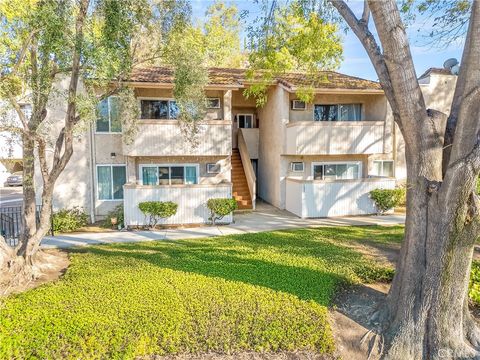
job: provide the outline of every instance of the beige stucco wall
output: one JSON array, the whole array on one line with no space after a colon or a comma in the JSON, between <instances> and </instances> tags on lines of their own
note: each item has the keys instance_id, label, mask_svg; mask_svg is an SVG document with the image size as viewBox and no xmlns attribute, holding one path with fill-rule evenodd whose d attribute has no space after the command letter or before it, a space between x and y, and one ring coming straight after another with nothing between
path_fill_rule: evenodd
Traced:
<instances>
[{"instance_id":1,"label":"beige stucco wall","mask_svg":"<svg viewBox=\"0 0 480 360\"><path fill-rule=\"evenodd\" d=\"M258 179L258 196L273 205L281 209L285 208L285 181L286 167L288 166L281 156L284 146L286 124L288 123L289 109L289 94L281 87L277 86L270 89L268 93L268 101L264 107L258 110L258 117L261 119L259 123L259 136Z\"/></svg>"},{"instance_id":2,"label":"beige stucco wall","mask_svg":"<svg viewBox=\"0 0 480 360\"><path fill-rule=\"evenodd\" d=\"M90 212L92 187L91 174L91 168L89 152L90 145L89 128L89 124L79 124L73 143L73 154L68 164L57 180L53 195L53 204L54 210L65 208L71 208L76 206L81 207L88 213ZM47 151L47 164L52 165L53 145L64 123L67 105L66 97L69 84L69 78L59 78L55 86L58 93L51 97L47 105L47 115L40 131L44 132L49 140ZM39 169L39 164L37 160L36 166L35 181L37 192L37 204L41 204L41 190L43 186L43 181ZM79 89L79 94L84 93L84 88L80 82Z\"/></svg>"},{"instance_id":3,"label":"beige stucco wall","mask_svg":"<svg viewBox=\"0 0 480 360\"><path fill-rule=\"evenodd\" d=\"M422 79L420 87L424 96L427 108L437 110L449 115L456 84L457 76L433 73L429 77ZM405 144L399 128L395 125L395 136L396 149L395 153L396 165L395 171L397 180L404 182L407 176L405 154Z\"/></svg>"}]
</instances>

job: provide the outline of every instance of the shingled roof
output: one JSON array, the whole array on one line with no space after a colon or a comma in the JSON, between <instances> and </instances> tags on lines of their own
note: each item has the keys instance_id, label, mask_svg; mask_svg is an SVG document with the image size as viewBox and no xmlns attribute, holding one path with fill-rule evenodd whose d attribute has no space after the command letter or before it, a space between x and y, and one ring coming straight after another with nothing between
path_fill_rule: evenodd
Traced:
<instances>
[{"instance_id":1,"label":"shingled roof","mask_svg":"<svg viewBox=\"0 0 480 360\"><path fill-rule=\"evenodd\" d=\"M381 90L380 83L331 71L323 71L318 73L315 80L303 73L286 73L277 78L275 81L292 90L299 87L313 85L318 89L340 89L363 90ZM209 68L208 73L210 86L220 85L221 86L234 86L243 87L248 82L246 78L246 69L218 68ZM143 83L173 84L174 78L173 69L165 67L151 67L147 68L138 68L133 71L130 78L130 82Z\"/></svg>"}]
</instances>

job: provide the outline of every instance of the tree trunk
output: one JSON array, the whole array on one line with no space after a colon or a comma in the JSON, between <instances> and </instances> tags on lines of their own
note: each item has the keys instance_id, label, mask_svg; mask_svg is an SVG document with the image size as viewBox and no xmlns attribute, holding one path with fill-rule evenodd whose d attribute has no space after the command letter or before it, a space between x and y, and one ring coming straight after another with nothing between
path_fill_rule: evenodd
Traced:
<instances>
[{"instance_id":1,"label":"tree trunk","mask_svg":"<svg viewBox=\"0 0 480 360\"><path fill-rule=\"evenodd\" d=\"M445 206L456 206L456 204L442 204L440 197L436 191L429 193L428 182L420 180L415 184L410 184L407 206L408 211L405 238L395 278L388 296L386 306L382 310L384 316L387 345L387 358L402 359L470 358L480 355L477 351L480 339L476 325L468 309L468 286L474 243L478 236L477 231L471 232L467 226L459 230L452 226L452 219L445 217Z\"/></svg>"}]
</instances>

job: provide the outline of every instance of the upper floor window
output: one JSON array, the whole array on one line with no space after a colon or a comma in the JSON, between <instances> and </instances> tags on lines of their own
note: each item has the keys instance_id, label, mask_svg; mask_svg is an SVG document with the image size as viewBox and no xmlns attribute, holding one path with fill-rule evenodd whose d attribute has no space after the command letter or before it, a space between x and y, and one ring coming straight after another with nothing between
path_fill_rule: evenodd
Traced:
<instances>
[{"instance_id":1,"label":"upper floor window","mask_svg":"<svg viewBox=\"0 0 480 360\"><path fill-rule=\"evenodd\" d=\"M221 105L220 98L206 98L206 107L209 109L220 109Z\"/></svg>"},{"instance_id":2,"label":"upper floor window","mask_svg":"<svg viewBox=\"0 0 480 360\"><path fill-rule=\"evenodd\" d=\"M238 127L241 128L253 128L253 114L239 114L237 115L238 121Z\"/></svg>"},{"instance_id":3,"label":"upper floor window","mask_svg":"<svg viewBox=\"0 0 480 360\"><path fill-rule=\"evenodd\" d=\"M192 184L198 184L198 165L194 164L190 165L177 165L174 164L170 165L141 165L142 185L169 185Z\"/></svg>"},{"instance_id":4,"label":"upper floor window","mask_svg":"<svg viewBox=\"0 0 480 360\"><path fill-rule=\"evenodd\" d=\"M376 160L374 161L373 162L373 175L377 176L386 177L393 177L394 175L394 162L391 160Z\"/></svg>"},{"instance_id":5,"label":"upper floor window","mask_svg":"<svg viewBox=\"0 0 480 360\"><path fill-rule=\"evenodd\" d=\"M362 104L330 104L326 105L322 104L316 104L314 107L314 121L358 121L362 120L361 112L362 108Z\"/></svg>"},{"instance_id":6,"label":"upper floor window","mask_svg":"<svg viewBox=\"0 0 480 360\"><path fill-rule=\"evenodd\" d=\"M102 100L97 107L97 111L98 117L96 123L96 132L103 132L120 133L122 129L120 114L119 98L115 96L111 96L106 99Z\"/></svg>"},{"instance_id":7,"label":"upper floor window","mask_svg":"<svg viewBox=\"0 0 480 360\"><path fill-rule=\"evenodd\" d=\"M359 179L361 175L361 163L357 162L353 163L314 163L312 166L313 179L318 180L324 180L329 179L340 180L355 179Z\"/></svg>"},{"instance_id":8,"label":"upper floor window","mask_svg":"<svg viewBox=\"0 0 480 360\"><path fill-rule=\"evenodd\" d=\"M179 111L176 101L172 100L142 99L140 100L141 112L141 119L177 119Z\"/></svg>"},{"instance_id":9,"label":"upper floor window","mask_svg":"<svg viewBox=\"0 0 480 360\"><path fill-rule=\"evenodd\" d=\"M32 108L31 104L22 104L21 103L20 108L27 119L31 119L30 118L32 114Z\"/></svg>"}]
</instances>

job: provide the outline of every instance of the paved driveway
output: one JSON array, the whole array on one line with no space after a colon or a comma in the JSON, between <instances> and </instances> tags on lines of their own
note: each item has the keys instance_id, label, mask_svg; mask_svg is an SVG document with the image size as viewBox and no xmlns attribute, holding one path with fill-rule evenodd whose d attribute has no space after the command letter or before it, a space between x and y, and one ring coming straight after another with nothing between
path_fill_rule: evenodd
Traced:
<instances>
[{"instance_id":1,"label":"paved driveway","mask_svg":"<svg viewBox=\"0 0 480 360\"><path fill-rule=\"evenodd\" d=\"M5 207L21 206L23 202L23 191L22 187L0 187L0 208Z\"/></svg>"},{"instance_id":2,"label":"paved driveway","mask_svg":"<svg viewBox=\"0 0 480 360\"><path fill-rule=\"evenodd\" d=\"M185 228L169 229L158 231L115 231L100 233L79 233L45 237L42 242L42 247L53 247L66 248L74 246L81 246L105 243L135 242L146 241L187 239L256 232L310 227L327 226L377 225L389 225L404 224L405 216L396 214L381 216L363 216L315 219L301 219L288 212L264 203L260 203L254 212L235 214L235 224L219 226L200 226L192 228Z\"/></svg>"}]
</instances>

